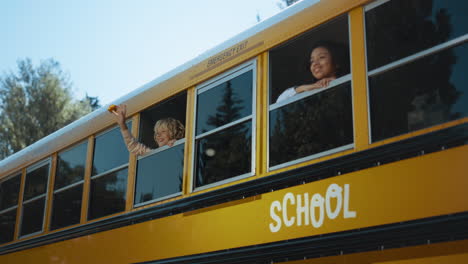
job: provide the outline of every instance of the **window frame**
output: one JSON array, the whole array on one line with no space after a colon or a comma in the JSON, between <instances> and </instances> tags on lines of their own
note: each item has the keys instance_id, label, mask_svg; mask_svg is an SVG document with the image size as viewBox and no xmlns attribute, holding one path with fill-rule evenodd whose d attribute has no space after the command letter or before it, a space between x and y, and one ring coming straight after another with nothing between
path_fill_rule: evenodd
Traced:
<instances>
[{"instance_id":1,"label":"window frame","mask_svg":"<svg viewBox=\"0 0 468 264\"><path fill-rule=\"evenodd\" d=\"M80 146L81 144L85 144L86 146L84 170L83 179L79 181L73 183L57 189L56 190L54 185L52 188L52 193L51 197L52 201L51 204L50 213L49 230L54 231L70 227L75 225L80 224L80 222L70 225L63 226L58 228L52 229L52 225L54 209L55 195L56 194L66 191L75 187L81 184L83 184L83 189L84 189L86 173L86 167L88 151L87 151L89 147L88 145L89 143L88 138L84 140L79 142L75 144L74 145L64 149L57 153L57 160L55 173L54 177L54 181L56 180L58 169L58 158L60 154L66 152L75 148L76 147ZM83 195L83 191L81 197L81 201L83 204L84 199ZM82 213L80 209L80 218Z\"/></svg>"},{"instance_id":2,"label":"window frame","mask_svg":"<svg viewBox=\"0 0 468 264\"><path fill-rule=\"evenodd\" d=\"M371 108L370 88L369 81L370 78L413 62L423 58L464 43L464 42L468 42L468 33L450 40L422 50L402 58L378 67L370 71L368 65L367 29L366 22L366 13L392 0L376 0L364 6L363 20L364 40L364 47L366 83L367 101L368 135L369 135L368 142L370 145L407 134L426 129L427 128L423 128L409 131L402 134L393 135L393 136L381 139L373 140L372 131ZM432 126L437 126L445 123L430 125Z\"/></svg>"},{"instance_id":3,"label":"window frame","mask_svg":"<svg viewBox=\"0 0 468 264\"><path fill-rule=\"evenodd\" d=\"M49 157L27 168L26 169L24 181L26 182L27 174L48 164L48 170L46 190L44 194L39 195L28 200L23 200L22 198L21 209L18 231L18 238L24 238L31 237L44 232L45 227L48 208L47 209L48 202L48 198L50 182L51 180L52 159L53 158ZM41 230L25 235L21 235L21 231L23 226L24 205L35 201L44 197L44 211ZM23 199L24 195L24 188L26 188L26 184L24 184L23 189Z\"/></svg>"},{"instance_id":4,"label":"window frame","mask_svg":"<svg viewBox=\"0 0 468 264\"><path fill-rule=\"evenodd\" d=\"M2 179L1 179L0 183L3 183L15 177L19 177L20 183L20 185L18 189L18 196L16 205L0 210L0 215L10 213L8 212L16 211L15 216L15 222L14 227L16 227L16 223L18 222L18 209L20 201L22 173L21 171L12 174ZM15 232L13 232L13 239L7 242L1 243L0 244L0 245L10 243L16 239Z\"/></svg>"},{"instance_id":5,"label":"window frame","mask_svg":"<svg viewBox=\"0 0 468 264\"><path fill-rule=\"evenodd\" d=\"M103 136L108 133L109 133L115 129L119 131L120 134L120 127L118 126L113 126L95 135L93 141L94 139L93 148L93 152L91 160L91 167L94 166L94 153L96 146L96 142L97 138ZM110 169L106 171L93 175L90 176L90 180L97 178L102 176L116 171L121 169L125 166L129 167L128 166L129 164L129 160L128 158L127 162L116 167ZM132 122L131 118L130 120L126 121L126 124L130 129ZM122 143L125 145L125 149L126 147L125 142ZM128 131L131 133L131 130ZM131 154L130 151L129 154Z\"/></svg>"},{"instance_id":6,"label":"window frame","mask_svg":"<svg viewBox=\"0 0 468 264\"><path fill-rule=\"evenodd\" d=\"M267 172L271 172L280 169L330 155L355 148L355 138L356 132L354 106L354 91L352 61L353 53L352 55L351 22L351 18L348 12L342 15L347 15L347 17L349 60L349 66L350 72L336 79L327 87L304 92L300 94L279 102L270 103L270 99L268 103L268 109L266 118L267 120L267 137L266 141L267 149L266 154ZM325 91L346 83L350 81L352 114L353 134L353 141L352 143L328 150L324 151L300 158L283 163L272 166L270 166L270 112L277 109L303 99ZM271 74L270 63L268 63L268 98L271 97ZM312 28L296 36L299 37L322 25L326 25L327 21ZM268 62L270 62L270 53L268 50Z\"/></svg>"},{"instance_id":7,"label":"window frame","mask_svg":"<svg viewBox=\"0 0 468 264\"><path fill-rule=\"evenodd\" d=\"M257 58L254 58L208 80L196 86L195 89L193 118L192 141L191 160L193 165L189 185L189 192L192 193L212 188L218 186L254 176L255 175L256 161L256 115L257 81L257 75L258 63ZM194 181L196 177L196 172L197 168L196 163L196 145L198 140L211 135L243 123L250 119L252 123L251 128L251 168L250 172L239 175L219 181L204 185L199 187L195 187ZM197 116L198 96L203 93L215 87L239 76L252 70L252 110L251 114L232 122L213 129L196 136L197 120Z\"/></svg>"},{"instance_id":8,"label":"window frame","mask_svg":"<svg viewBox=\"0 0 468 264\"><path fill-rule=\"evenodd\" d=\"M136 163L142 159L152 156L170 149L173 147L175 147L186 143L185 137L176 141L173 145L174 146L167 146L159 147L143 155L138 156L137 159ZM161 201L180 196L183 194L183 190L179 191L181 192L178 192L161 197L143 202L139 203L133 203L133 208L136 208L150 204ZM134 195L136 195L136 191L137 181L138 176L135 172L134 191ZM181 179L184 180L184 177Z\"/></svg>"},{"instance_id":9,"label":"window frame","mask_svg":"<svg viewBox=\"0 0 468 264\"><path fill-rule=\"evenodd\" d=\"M125 191L127 197L128 191L128 182L130 173L129 166L130 162L130 158L129 158L128 158L126 163L120 165L98 174L94 175L90 174L88 185L89 190L87 194L86 205L86 222L95 222L113 216L113 215L125 212L125 210L108 215L102 216L95 218L90 218L91 199L92 193L91 191L92 181L98 178L103 177L112 173L117 172L123 169L127 168L127 186ZM90 167L91 165L91 171L94 164L94 154L96 147L96 142L97 138L105 135L109 133L115 129L120 132L120 128L118 125L114 125L97 134L93 138L93 151L91 159L90 157L91 162ZM128 119L125 123L130 129L131 134L131 129L133 122L129 116ZM132 155L129 151L129 157ZM122 143L126 146L126 145L125 142ZM84 199L81 201L83 202L86 200ZM121 140L123 141L123 137Z\"/></svg>"},{"instance_id":10,"label":"window frame","mask_svg":"<svg viewBox=\"0 0 468 264\"><path fill-rule=\"evenodd\" d=\"M83 178L82 180L64 186L57 189L55 189L55 184L53 187L53 194L60 192L68 188L68 187L75 186L79 183L85 183L86 166L88 155L87 151L89 147L88 144L89 144L88 139L85 139L71 146L61 150L57 153L57 159L56 170L54 178L54 184L55 182L57 177L58 167L59 164L58 159L60 154L71 150L81 145L82 144L86 144L85 159L84 158L85 164Z\"/></svg>"},{"instance_id":11,"label":"window frame","mask_svg":"<svg viewBox=\"0 0 468 264\"><path fill-rule=\"evenodd\" d=\"M15 177L19 176L20 181L20 185L18 189L18 200L15 206L8 207L2 210L0 210L0 214L1 214L14 209L14 208L18 208L20 200L21 184L21 179L22 173L20 172L16 172L18 173L14 173L0 180L0 183L3 183Z\"/></svg>"}]
</instances>

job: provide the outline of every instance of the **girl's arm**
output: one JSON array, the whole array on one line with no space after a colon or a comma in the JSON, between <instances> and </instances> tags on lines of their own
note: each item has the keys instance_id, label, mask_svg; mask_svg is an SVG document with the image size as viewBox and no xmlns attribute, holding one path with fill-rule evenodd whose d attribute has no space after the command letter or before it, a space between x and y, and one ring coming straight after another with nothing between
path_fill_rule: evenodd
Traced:
<instances>
[{"instance_id":1,"label":"girl's arm","mask_svg":"<svg viewBox=\"0 0 468 264\"><path fill-rule=\"evenodd\" d=\"M128 151L136 155L143 155L150 151L151 151L151 149L143 144L138 142L131 134L125 122L126 118L126 105L120 105L113 109L112 108L112 112L114 116L114 117L120 128L122 136L127 147Z\"/></svg>"}]
</instances>

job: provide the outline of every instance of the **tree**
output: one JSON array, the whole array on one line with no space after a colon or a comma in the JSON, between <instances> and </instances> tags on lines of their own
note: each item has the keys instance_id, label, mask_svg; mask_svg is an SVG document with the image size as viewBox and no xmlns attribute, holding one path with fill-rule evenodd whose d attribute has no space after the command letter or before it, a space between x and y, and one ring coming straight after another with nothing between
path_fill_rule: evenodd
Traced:
<instances>
[{"instance_id":1,"label":"tree","mask_svg":"<svg viewBox=\"0 0 468 264\"><path fill-rule=\"evenodd\" d=\"M33 66L30 59L26 59L17 61L18 73L11 72L0 78L0 160L20 150L59 129L100 106L97 98L87 96L81 100L74 100L71 93L71 83L67 74L62 71L58 62L52 59L44 61L37 67Z\"/></svg>"},{"instance_id":2,"label":"tree","mask_svg":"<svg viewBox=\"0 0 468 264\"><path fill-rule=\"evenodd\" d=\"M87 95L89 94L86 94L85 98L81 100L83 102L89 104L92 110L93 111L101 107L99 103L99 101L98 97L92 97Z\"/></svg>"},{"instance_id":3,"label":"tree","mask_svg":"<svg viewBox=\"0 0 468 264\"><path fill-rule=\"evenodd\" d=\"M282 9L283 9L301 0L280 0L282 1L278 2L278 6Z\"/></svg>"}]
</instances>

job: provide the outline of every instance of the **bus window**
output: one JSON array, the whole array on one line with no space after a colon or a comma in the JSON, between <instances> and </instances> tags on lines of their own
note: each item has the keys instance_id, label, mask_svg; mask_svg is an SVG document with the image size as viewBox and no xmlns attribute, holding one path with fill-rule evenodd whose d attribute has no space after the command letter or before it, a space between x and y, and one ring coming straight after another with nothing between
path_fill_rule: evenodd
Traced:
<instances>
[{"instance_id":1,"label":"bus window","mask_svg":"<svg viewBox=\"0 0 468 264\"><path fill-rule=\"evenodd\" d=\"M195 188L233 180L237 178L251 175L253 171L252 145L253 139L253 116L252 112L254 100L255 82L255 62L250 62L202 85L197 87L195 149L195 176L193 184Z\"/></svg>"},{"instance_id":2,"label":"bus window","mask_svg":"<svg viewBox=\"0 0 468 264\"><path fill-rule=\"evenodd\" d=\"M464 1L422 0L394 0L370 5L366 9L366 26L371 127L371 138L373 142L450 121L467 116L468 110L468 82L465 77L466 67L468 63L468 45L466 41L468 30L468 5Z\"/></svg>"},{"instance_id":3,"label":"bus window","mask_svg":"<svg viewBox=\"0 0 468 264\"><path fill-rule=\"evenodd\" d=\"M365 17L366 21L366 28L368 68L372 70L418 52L457 38L464 35L468 32L468 18L466 15L468 11L468 5L465 1L429 0L391 0L375 7L369 5L368 10Z\"/></svg>"},{"instance_id":4,"label":"bus window","mask_svg":"<svg viewBox=\"0 0 468 264\"><path fill-rule=\"evenodd\" d=\"M135 195L134 204L137 206L178 195L182 193L182 185L184 158L186 108L187 95L185 93L178 95L142 112L140 116L140 142L154 150L144 156L138 158L137 165L137 172L135 188ZM158 137L158 130L164 134ZM170 145L164 145L167 141ZM157 143L158 140L164 143Z\"/></svg>"},{"instance_id":5,"label":"bus window","mask_svg":"<svg viewBox=\"0 0 468 264\"><path fill-rule=\"evenodd\" d=\"M82 196L87 150L88 145L86 141L68 150L62 152L58 154L56 173L54 187L53 203L52 208L51 230L52 230L79 223L80 221Z\"/></svg>"},{"instance_id":6,"label":"bus window","mask_svg":"<svg viewBox=\"0 0 468 264\"><path fill-rule=\"evenodd\" d=\"M116 127L100 135L96 136L95 141L93 160L93 166L90 189L90 197L88 211L88 220L93 219L120 212L125 209L126 195L126 191L129 153L123 141L119 128ZM127 121L127 125L131 130L131 121Z\"/></svg>"},{"instance_id":7,"label":"bus window","mask_svg":"<svg viewBox=\"0 0 468 264\"><path fill-rule=\"evenodd\" d=\"M104 173L110 170L128 163L129 153L122 138L119 128L118 127L112 129L109 131L96 137L95 142L93 160L93 168L92 175L99 175ZM127 126L131 131L131 121L127 121Z\"/></svg>"},{"instance_id":8,"label":"bus window","mask_svg":"<svg viewBox=\"0 0 468 264\"><path fill-rule=\"evenodd\" d=\"M274 169L347 149L352 148L353 138L351 83L349 64L350 60L349 53L348 16L344 15L301 35L297 38L270 51L270 96L269 119L269 163L270 169Z\"/></svg>"},{"instance_id":9,"label":"bus window","mask_svg":"<svg viewBox=\"0 0 468 264\"><path fill-rule=\"evenodd\" d=\"M125 168L113 171L100 177L91 178L90 195L90 199L88 213L88 219L93 219L124 211L126 199L126 191L128 170L126 166Z\"/></svg>"},{"instance_id":10,"label":"bus window","mask_svg":"<svg viewBox=\"0 0 468 264\"><path fill-rule=\"evenodd\" d=\"M45 214L45 205L47 194L47 188L49 179L50 163L48 159L47 161L39 163L27 169L23 198L23 203L21 220L20 236L30 235L42 232Z\"/></svg>"},{"instance_id":11,"label":"bus window","mask_svg":"<svg viewBox=\"0 0 468 264\"><path fill-rule=\"evenodd\" d=\"M0 244L12 241L14 239L14 235L16 219L20 186L21 174L16 175L8 178L0 182Z\"/></svg>"}]
</instances>

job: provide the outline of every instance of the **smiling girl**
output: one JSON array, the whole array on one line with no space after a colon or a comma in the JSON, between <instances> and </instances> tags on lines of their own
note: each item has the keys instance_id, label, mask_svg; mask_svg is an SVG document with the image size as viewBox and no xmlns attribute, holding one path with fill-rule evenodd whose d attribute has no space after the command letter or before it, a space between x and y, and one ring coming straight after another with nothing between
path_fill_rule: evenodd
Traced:
<instances>
[{"instance_id":1,"label":"smiling girl","mask_svg":"<svg viewBox=\"0 0 468 264\"><path fill-rule=\"evenodd\" d=\"M342 60L344 56L339 56L342 52L337 44L325 42L315 44L310 54L309 66L308 67L315 81L310 84L304 84L286 89L278 98L276 102L279 102L303 92L326 87L330 84L330 82L343 75L344 75L345 71Z\"/></svg>"},{"instance_id":2,"label":"smiling girl","mask_svg":"<svg viewBox=\"0 0 468 264\"><path fill-rule=\"evenodd\" d=\"M173 146L176 140L180 139L184 137L185 129L181 122L173 118L168 117L157 121L154 127L154 139L158 147L169 146ZM125 122L126 116L126 105L120 105L108 109L113 114L116 120L120 127L121 133L129 151L130 152L137 155L143 155L151 151L152 149L143 144L139 142L131 135Z\"/></svg>"}]
</instances>

